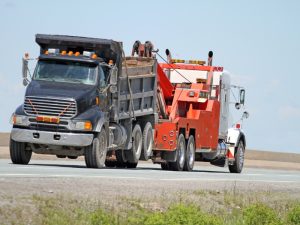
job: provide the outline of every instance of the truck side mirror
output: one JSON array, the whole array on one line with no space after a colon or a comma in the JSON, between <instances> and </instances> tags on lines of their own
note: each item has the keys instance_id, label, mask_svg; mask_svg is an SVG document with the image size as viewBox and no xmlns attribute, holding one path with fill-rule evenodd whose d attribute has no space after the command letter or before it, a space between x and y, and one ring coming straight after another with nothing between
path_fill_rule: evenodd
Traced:
<instances>
[{"instance_id":1,"label":"truck side mirror","mask_svg":"<svg viewBox=\"0 0 300 225\"><path fill-rule=\"evenodd\" d=\"M28 75L28 59L24 58L22 58L22 71L23 85L26 86L27 86L29 82L28 81L28 77L27 79Z\"/></svg>"},{"instance_id":2,"label":"truck side mirror","mask_svg":"<svg viewBox=\"0 0 300 225\"><path fill-rule=\"evenodd\" d=\"M249 113L246 111L244 111L242 117L243 119L247 119L249 117Z\"/></svg>"},{"instance_id":3,"label":"truck side mirror","mask_svg":"<svg viewBox=\"0 0 300 225\"><path fill-rule=\"evenodd\" d=\"M116 66L115 66L111 69L110 74L110 79L109 84L115 86L117 85L118 74L118 70Z\"/></svg>"},{"instance_id":4,"label":"truck side mirror","mask_svg":"<svg viewBox=\"0 0 300 225\"><path fill-rule=\"evenodd\" d=\"M240 104L244 105L245 101L245 89L241 89L240 92Z\"/></svg>"}]
</instances>

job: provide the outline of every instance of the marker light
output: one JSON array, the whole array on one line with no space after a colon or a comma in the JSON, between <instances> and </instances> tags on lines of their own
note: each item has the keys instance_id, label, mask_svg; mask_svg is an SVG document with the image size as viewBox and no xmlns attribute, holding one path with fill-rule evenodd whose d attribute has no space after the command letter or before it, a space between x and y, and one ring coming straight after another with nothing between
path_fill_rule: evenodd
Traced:
<instances>
[{"instance_id":1,"label":"marker light","mask_svg":"<svg viewBox=\"0 0 300 225\"><path fill-rule=\"evenodd\" d=\"M49 48L47 52L50 54L58 54L59 53L59 49Z\"/></svg>"},{"instance_id":2,"label":"marker light","mask_svg":"<svg viewBox=\"0 0 300 225\"><path fill-rule=\"evenodd\" d=\"M108 62L109 65L113 65L113 60L109 60L109 64Z\"/></svg>"},{"instance_id":3,"label":"marker light","mask_svg":"<svg viewBox=\"0 0 300 225\"><path fill-rule=\"evenodd\" d=\"M79 56L80 54L80 52L76 52L75 55L75 56Z\"/></svg>"},{"instance_id":4,"label":"marker light","mask_svg":"<svg viewBox=\"0 0 300 225\"><path fill-rule=\"evenodd\" d=\"M75 125L75 129L78 130L84 130L91 131L92 129L92 123L89 121L78 121L80 122L76 122Z\"/></svg>"},{"instance_id":5,"label":"marker light","mask_svg":"<svg viewBox=\"0 0 300 225\"><path fill-rule=\"evenodd\" d=\"M97 57L96 53L95 55L94 53L91 58L94 59L98 58Z\"/></svg>"},{"instance_id":6,"label":"marker light","mask_svg":"<svg viewBox=\"0 0 300 225\"><path fill-rule=\"evenodd\" d=\"M96 53L88 51L87 51L83 51L83 56L91 57L91 56Z\"/></svg>"},{"instance_id":7,"label":"marker light","mask_svg":"<svg viewBox=\"0 0 300 225\"><path fill-rule=\"evenodd\" d=\"M13 114L11 118L11 121L10 122L14 125L18 125L27 126L29 122L28 123L28 118L26 116L22 116Z\"/></svg>"},{"instance_id":8,"label":"marker light","mask_svg":"<svg viewBox=\"0 0 300 225\"><path fill-rule=\"evenodd\" d=\"M53 123L54 123L58 124L60 121L59 117L49 116L37 116L36 119L37 122Z\"/></svg>"},{"instance_id":9,"label":"marker light","mask_svg":"<svg viewBox=\"0 0 300 225\"><path fill-rule=\"evenodd\" d=\"M73 55L73 51L69 51L68 55L71 56Z\"/></svg>"},{"instance_id":10,"label":"marker light","mask_svg":"<svg viewBox=\"0 0 300 225\"><path fill-rule=\"evenodd\" d=\"M65 50L61 52L61 55L66 55L67 52Z\"/></svg>"},{"instance_id":11,"label":"marker light","mask_svg":"<svg viewBox=\"0 0 300 225\"><path fill-rule=\"evenodd\" d=\"M236 129L240 129L241 128L241 124L239 123L236 124Z\"/></svg>"},{"instance_id":12,"label":"marker light","mask_svg":"<svg viewBox=\"0 0 300 225\"><path fill-rule=\"evenodd\" d=\"M44 54L48 55L49 53L47 49Z\"/></svg>"},{"instance_id":13,"label":"marker light","mask_svg":"<svg viewBox=\"0 0 300 225\"><path fill-rule=\"evenodd\" d=\"M193 64L203 65L207 62L200 60L190 60L176 59L172 59L172 61L170 62L174 63L178 63Z\"/></svg>"}]
</instances>

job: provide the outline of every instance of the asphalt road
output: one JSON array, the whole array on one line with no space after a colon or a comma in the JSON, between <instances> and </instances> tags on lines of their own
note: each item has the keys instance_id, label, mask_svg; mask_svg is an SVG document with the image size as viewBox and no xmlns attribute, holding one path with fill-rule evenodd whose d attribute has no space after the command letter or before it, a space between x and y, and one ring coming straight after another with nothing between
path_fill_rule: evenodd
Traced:
<instances>
[{"instance_id":1,"label":"asphalt road","mask_svg":"<svg viewBox=\"0 0 300 225\"><path fill-rule=\"evenodd\" d=\"M94 169L87 169L83 161L69 160L70 161L56 160L32 160L29 165L14 165L7 159L0 159L0 178L73 178L98 178L120 180L138 180L161 181L187 181L191 182L196 181L232 182L267 183L283 183L296 185L300 187L300 171L294 171L248 168L244 168L243 174L233 174L229 173L227 168L222 168L210 166L195 165L193 172L186 172L164 171L160 169L160 165L153 165L152 163L144 162L140 162L137 169L118 169L114 168Z\"/></svg>"}]
</instances>

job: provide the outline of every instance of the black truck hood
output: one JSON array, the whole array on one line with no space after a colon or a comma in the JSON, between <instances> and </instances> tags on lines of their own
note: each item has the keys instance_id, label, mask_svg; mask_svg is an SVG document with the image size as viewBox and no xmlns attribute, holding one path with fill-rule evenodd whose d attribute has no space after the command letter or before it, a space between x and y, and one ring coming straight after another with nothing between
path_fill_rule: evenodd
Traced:
<instances>
[{"instance_id":1,"label":"black truck hood","mask_svg":"<svg viewBox=\"0 0 300 225\"><path fill-rule=\"evenodd\" d=\"M88 85L75 83L57 82L43 81L37 81L33 80L28 86L26 90L25 96L48 97L54 97L73 98L76 100L79 112L82 112L91 105L93 104L93 101L96 97L97 90L96 86L92 85Z\"/></svg>"}]
</instances>

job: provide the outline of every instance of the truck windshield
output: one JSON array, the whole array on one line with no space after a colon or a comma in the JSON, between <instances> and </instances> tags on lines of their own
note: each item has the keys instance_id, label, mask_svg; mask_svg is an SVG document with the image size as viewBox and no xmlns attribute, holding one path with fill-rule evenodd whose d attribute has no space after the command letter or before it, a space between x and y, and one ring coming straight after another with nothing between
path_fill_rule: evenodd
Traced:
<instances>
[{"instance_id":1,"label":"truck windshield","mask_svg":"<svg viewBox=\"0 0 300 225\"><path fill-rule=\"evenodd\" d=\"M80 62L58 61L39 61L36 67L34 74L34 80L43 80L59 82L80 83L90 85L94 85L97 80L97 66L93 64L84 63Z\"/></svg>"}]
</instances>

